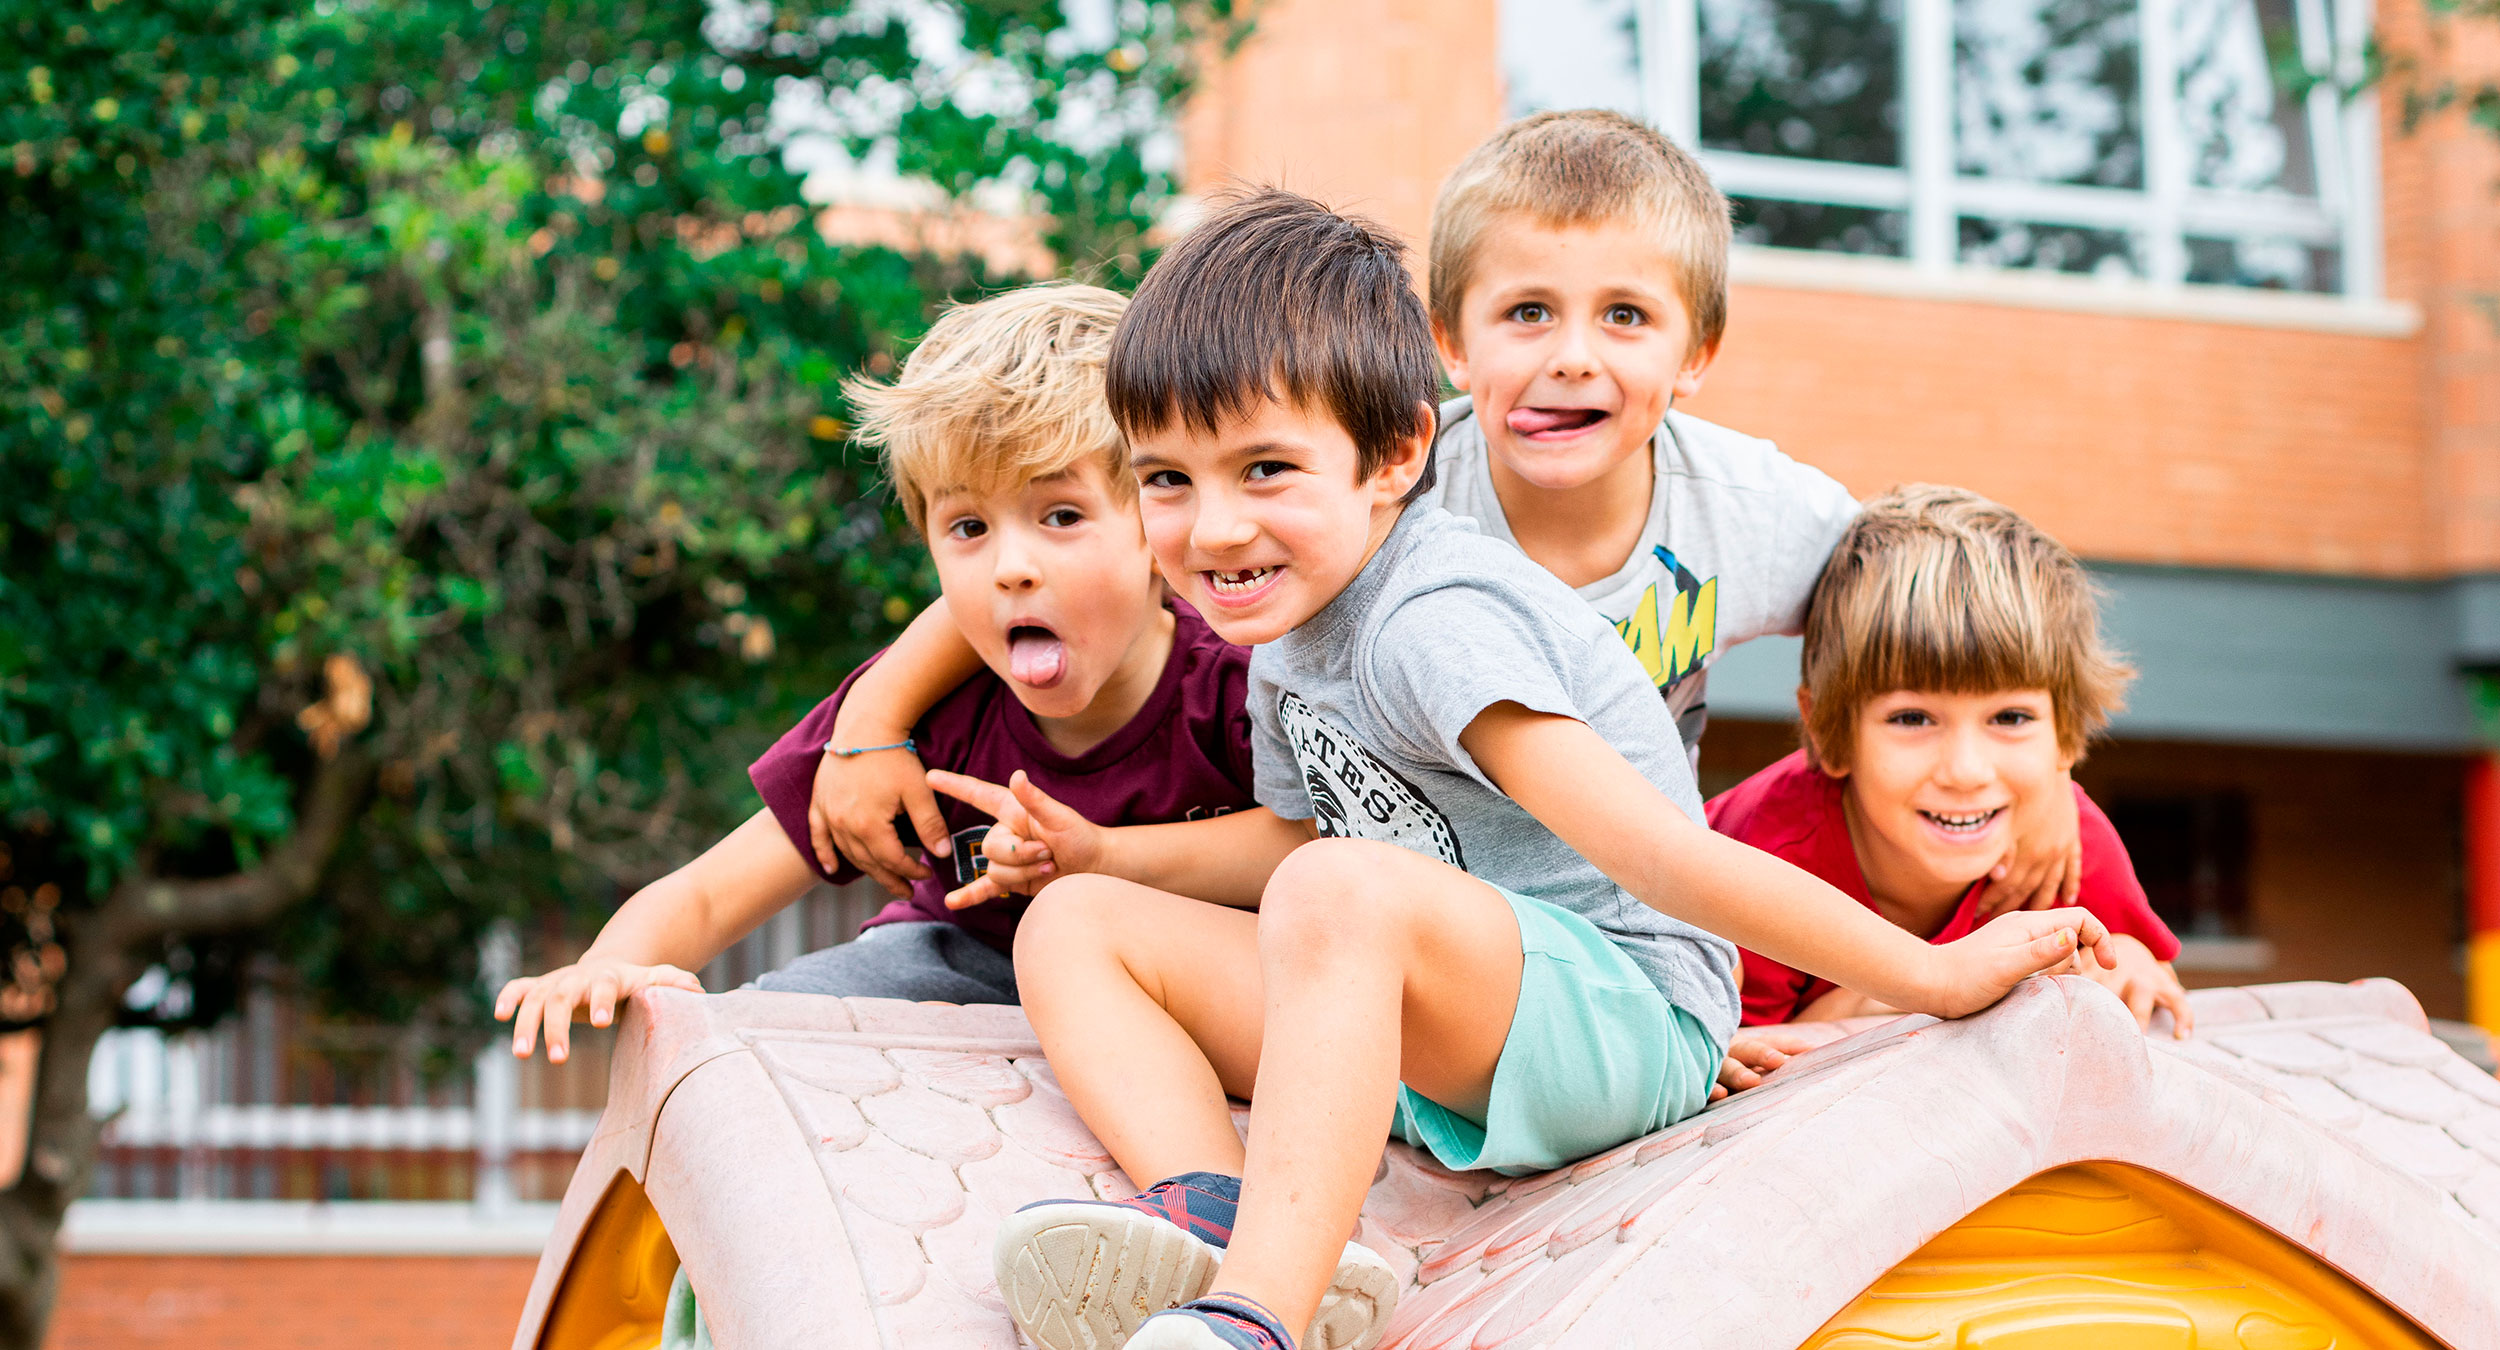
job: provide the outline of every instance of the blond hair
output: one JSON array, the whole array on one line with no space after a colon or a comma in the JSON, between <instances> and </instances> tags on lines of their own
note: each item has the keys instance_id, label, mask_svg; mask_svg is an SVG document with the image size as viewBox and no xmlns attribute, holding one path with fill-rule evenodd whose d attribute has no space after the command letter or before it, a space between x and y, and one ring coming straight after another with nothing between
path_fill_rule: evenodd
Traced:
<instances>
[{"instance_id":1,"label":"blond hair","mask_svg":"<svg viewBox=\"0 0 2500 1350\"><path fill-rule=\"evenodd\" d=\"M885 470L915 529L925 529L927 503L939 492L956 489L986 492L1067 471L1089 457L1103 457L1115 492L1132 499L1136 488L1127 470L1125 445L1105 403L1103 377L1112 334L1128 302L1110 289L1069 283L1044 283L951 308L936 321L891 385L854 378L844 388L856 416L855 440L880 449Z\"/></svg>"},{"instance_id":2,"label":"blond hair","mask_svg":"<svg viewBox=\"0 0 2500 1350\"><path fill-rule=\"evenodd\" d=\"M2019 689L2047 689L2060 750L2075 758L2120 706L2134 672L2099 636L2096 589L2075 556L2016 512L1961 489L1913 484L1870 500L1834 548L1808 603L1802 668L1810 705L1804 730L1808 753L1822 767L1840 773L1850 768L1855 722L1868 700L1893 691L1980 693Z\"/></svg>"},{"instance_id":3,"label":"blond hair","mask_svg":"<svg viewBox=\"0 0 2500 1350\"><path fill-rule=\"evenodd\" d=\"M1577 110L1542 113L1507 124L1467 156L1446 180L1436 201L1430 229L1428 294L1431 318L1454 339L1479 250L1493 225L1507 216L1524 216L1549 229L1631 222L1649 231L1672 265L1692 325L1696 351L1714 349L1725 330L1731 219L1728 201L1695 159L1652 128L1613 111Z\"/></svg>"}]
</instances>

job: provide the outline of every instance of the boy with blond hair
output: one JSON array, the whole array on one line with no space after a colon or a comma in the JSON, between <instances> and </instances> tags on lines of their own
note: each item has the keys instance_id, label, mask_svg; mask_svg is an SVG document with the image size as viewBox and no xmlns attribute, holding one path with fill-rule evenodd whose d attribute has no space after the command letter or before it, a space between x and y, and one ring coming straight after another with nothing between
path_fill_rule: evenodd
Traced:
<instances>
[{"instance_id":1,"label":"boy with blond hair","mask_svg":"<svg viewBox=\"0 0 2500 1350\"><path fill-rule=\"evenodd\" d=\"M2067 773L2119 703L2132 672L2101 640L2092 583L2072 554L2015 512L1961 489L1912 485L1871 500L1843 534L1807 608L1802 684L1797 693L1805 746L1709 803L1712 828L1805 869L1903 930L1930 942L1952 942L1978 926L1978 884L2008 846L2009 822L2043 793L2070 796L2082 818L2082 906L2112 932L2117 966L2087 970L2148 1026L2159 1009L2171 1013L2174 1035L2186 1035L2193 1018L2170 961L2179 943L2152 908L2113 827ZM1744 1023L1754 1025L1895 1012L1876 999L1748 951L1744 955Z\"/></svg>"},{"instance_id":2,"label":"boy with blond hair","mask_svg":"<svg viewBox=\"0 0 2500 1350\"><path fill-rule=\"evenodd\" d=\"M1019 777L1004 792L937 774L939 784L995 804L1009 857L1043 844L1057 875L1005 878L1010 890L1047 882L1017 937L1017 968L1034 1028L1069 1099L1131 1178L1162 1178L1130 1201L1046 1201L1009 1217L997 1239L997 1278L1019 1328L1046 1350L1292 1350L1300 1333L1325 1350L1362 1350L1378 1340L1398 1287L1384 1263L1345 1241L1392 1130L1453 1168L1550 1169L1675 1122L1703 1105L1737 1019L1734 940L1902 1006L1953 1017L1987 1007L2023 978L2097 953L2106 933L2086 911L2015 912L1946 947L1919 942L1803 872L1708 831L1674 719L1620 636L1553 574L1416 495L1428 476L1434 427L1431 335L1392 238L1304 199L1272 190L1225 206L1155 263L1121 324L1105 383L1129 439L1148 537L1163 575L1228 639L1255 646L1248 701L1261 809L1203 824L1105 830ZM1247 1144L1234 1132L1227 1095L1251 1101Z\"/></svg>"},{"instance_id":3,"label":"boy with blond hair","mask_svg":"<svg viewBox=\"0 0 2500 1350\"><path fill-rule=\"evenodd\" d=\"M1103 398L1103 367L1125 299L1099 287L1046 284L951 309L936 322L891 386L860 382L849 389L862 442L880 447L892 487L932 553L949 619L983 664L893 744L851 744L831 736L836 713L860 671L756 761L751 773L765 807L706 853L628 899L577 963L509 983L498 996L497 1017L515 1018L514 1053L526 1056L543 1033L551 1060L565 1059L574 1011L604 1027L621 1001L654 984L701 992L692 972L820 880L847 881L857 873L819 865L807 839L806 804L818 758L898 756L997 781L1019 772L1098 819L1135 825L1205 818L1250 806L1251 765L1242 701L1248 655L1214 635L1192 609L1168 601L1141 532L1135 480ZM930 877L871 919L859 940L809 955L757 982L765 990L1011 1004L1017 993L1009 949L1023 900L961 907L981 879L970 865L950 878ZM975 807L950 802L943 828L977 842L993 823Z\"/></svg>"},{"instance_id":4,"label":"boy with blond hair","mask_svg":"<svg viewBox=\"0 0 2500 1350\"><path fill-rule=\"evenodd\" d=\"M1432 331L1450 380L1466 394L1442 406L1435 450L1438 480L1426 497L1520 548L1611 621L1673 713L1695 765L1707 716L1707 668L1728 648L1763 635L1797 633L1816 574L1857 507L1841 484L1759 440L1675 410L1675 401L1698 393L1728 323L1729 204L1697 162L1651 128L1609 111L1542 113L1502 127L1448 175L1433 214L1428 291ZM929 790L902 759L851 763L823 762L812 813L822 857L851 856L893 888L922 873L887 823L907 812L933 860L948 854ZM970 656L934 612L915 625L844 713L845 733L886 741L972 666ZM2072 807L2044 798L2012 822L2014 839L1981 902L1985 912L2071 900L2078 877Z\"/></svg>"}]
</instances>

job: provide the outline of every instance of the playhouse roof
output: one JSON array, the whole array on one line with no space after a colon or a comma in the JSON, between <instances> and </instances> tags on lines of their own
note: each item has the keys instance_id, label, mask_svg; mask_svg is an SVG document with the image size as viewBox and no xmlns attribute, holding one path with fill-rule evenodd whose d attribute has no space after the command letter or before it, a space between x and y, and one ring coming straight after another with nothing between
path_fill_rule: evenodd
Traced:
<instances>
[{"instance_id":1,"label":"playhouse roof","mask_svg":"<svg viewBox=\"0 0 2500 1350\"><path fill-rule=\"evenodd\" d=\"M1554 1173L1514 1180L1445 1171L1406 1147L1389 1148L1358 1234L1408 1276L1387 1346L1801 1345L1911 1255L1994 1199L2071 1163L2118 1163L2166 1178L2263 1226L2453 1346L2500 1346L2500 1086L2428 1034L2419 1005L2392 981L2200 991L2195 1040L2142 1036L2119 1003L2088 981L2032 980L1992 1011L1954 1023L1905 1017L1800 1056L1768 1082L1673 1128ZM540 1269L515 1350L530 1350L583 1234L620 1171L639 1183L693 1280L723 1346L1017 1346L990 1272L996 1217L1032 1199L1133 1190L1067 1104L1018 1010L751 993L704 997L661 991L638 999L623 1026L610 1102Z\"/></svg>"}]
</instances>

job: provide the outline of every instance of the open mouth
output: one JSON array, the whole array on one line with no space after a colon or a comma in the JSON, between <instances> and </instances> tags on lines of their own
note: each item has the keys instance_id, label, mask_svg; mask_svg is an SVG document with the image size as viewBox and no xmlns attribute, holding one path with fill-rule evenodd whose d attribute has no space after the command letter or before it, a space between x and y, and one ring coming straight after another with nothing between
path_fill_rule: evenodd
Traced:
<instances>
[{"instance_id":1,"label":"open mouth","mask_svg":"<svg viewBox=\"0 0 2500 1350\"><path fill-rule=\"evenodd\" d=\"M1921 810L1917 813L1928 823L1948 835L1976 835L1984 831L2007 808L1999 807L1985 810L1947 813Z\"/></svg>"},{"instance_id":2,"label":"open mouth","mask_svg":"<svg viewBox=\"0 0 2500 1350\"><path fill-rule=\"evenodd\" d=\"M1214 599L1230 601L1245 599L1256 594L1272 582L1284 570L1279 565L1241 569L1205 571L1201 573Z\"/></svg>"},{"instance_id":3,"label":"open mouth","mask_svg":"<svg viewBox=\"0 0 2500 1350\"><path fill-rule=\"evenodd\" d=\"M1528 438L1569 436L1595 427L1612 417L1606 410L1592 408L1563 408L1521 407L1510 410L1505 421L1514 434Z\"/></svg>"},{"instance_id":4,"label":"open mouth","mask_svg":"<svg viewBox=\"0 0 2500 1350\"><path fill-rule=\"evenodd\" d=\"M1009 675L1021 684L1038 689L1047 689L1057 684L1065 676L1067 663L1065 643L1048 627L1021 623L1008 630L1009 658Z\"/></svg>"}]
</instances>

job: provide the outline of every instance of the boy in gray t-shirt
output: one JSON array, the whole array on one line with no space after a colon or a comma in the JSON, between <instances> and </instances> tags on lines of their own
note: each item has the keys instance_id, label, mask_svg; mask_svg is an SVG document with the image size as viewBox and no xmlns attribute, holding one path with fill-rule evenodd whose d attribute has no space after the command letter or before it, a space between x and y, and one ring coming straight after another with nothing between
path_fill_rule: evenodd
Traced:
<instances>
[{"instance_id":1,"label":"boy in gray t-shirt","mask_svg":"<svg viewBox=\"0 0 2500 1350\"><path fill-rule=\"evenodd\" d=\"M933 786L983 799L1000 823L982 846L1002 887L1041 890L1017 934L1016 968L1027 1012L1065 1092L1130 1177L1163 1179L1128 1201L1045 1201L1008 1217L996 1238L997 1280L1018 1326L1039 1345L1255 1350L1373 1345L1400 1285L1382 1258L1345 1241L1392 1129L1454 1167L1551 1168L1666 1126L1705 1104L1736 1012L1731 940L1903 1008L1954 1017L1991 1004L2023 977L2107 951L2101 925L2078 909L2013 912L1957 943L1931 947L1791 865L1707 831L1669 711L1612 627L1516 551L1413 499L1429 475L1435 377L1427 327L1391 236L1291 194L1269 190L1223 207L1156 262L1116 334L1105 381L1113 413L1130 440L1148 541L1165 579L1227 639L1255 646L1249 693L1259 808L1200 822L1101 830L1015 776L1006 789L933 774ZM1247 1151L1232 1127L1226 1096L1252 1100Z\"/></svg>"}]
</instances>

